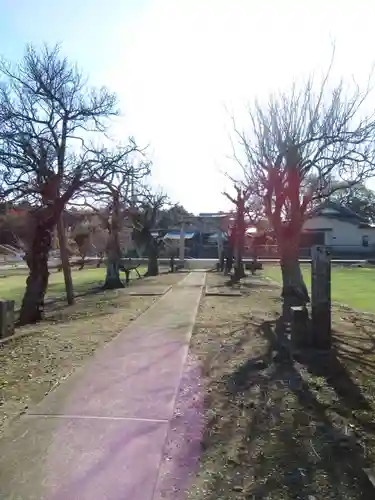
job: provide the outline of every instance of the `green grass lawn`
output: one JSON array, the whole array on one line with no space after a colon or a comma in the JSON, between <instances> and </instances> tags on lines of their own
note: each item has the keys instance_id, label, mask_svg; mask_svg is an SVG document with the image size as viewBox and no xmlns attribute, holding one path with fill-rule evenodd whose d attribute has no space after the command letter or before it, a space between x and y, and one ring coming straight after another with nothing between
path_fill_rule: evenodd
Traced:
<instances>
[{"instance_id":1,"label":"green grass lawn","mask_svg":"<svg viewBox=\"0 0 375 500\"><path fill-rule=\"evenodd\" d=\"M375 293L375 268L362 268L335 266L332 269L332 301L342 304L361 310L375 313L375 303L374 299ZM281 282L281 272L279 266L271 265L264 265L264 274L268 277L276 281ZM309 265L301 265L302 270L306 284L310 291L311 283L311 271Z\"/></svg>"},{"instance_id":2,"label":"green grass lawn","mask_svg":"<svg viewBox=\"0 0 375 500\"><path fill-rule=\"evenodd\" d=\"M13 275L5 275L5 277L0 277L0 298L16 301L16 307L20 306L24 292L27 275L26 269L22 274L18 273ZM72 274L74 289L76 294L82 293L103 283L105 278L105 267L98 268L89 268L79 271L72 268ZM46 298L49 299L63 297L65 293L65 289L63 273L52 269L50 275L49 280L49 284ZM138 277L134 270L131 274L131 278ZM139 268L140 275L144 272L146 268Z\"/></svg>"}]
</instances>

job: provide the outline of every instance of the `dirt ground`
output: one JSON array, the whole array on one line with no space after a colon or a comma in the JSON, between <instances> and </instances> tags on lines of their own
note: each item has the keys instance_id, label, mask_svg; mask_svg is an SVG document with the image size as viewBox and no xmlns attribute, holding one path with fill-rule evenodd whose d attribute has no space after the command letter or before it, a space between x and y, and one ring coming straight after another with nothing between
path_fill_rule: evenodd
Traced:
<instances>
[{"instance_id":1,"label":"dirt ground","mask_svg":"<svg viewBox=\"0 0 375 500\"><path fill-rule=\"evenodd\" d=\"M306 499L310 500L333 499L375 499L375 491L363 470L375 466L375 316L356 313L344 308L337 308L333 310L334 348L331 355L312 354L291 358L278 341L281 326L277 316L280 310L280 288L271 282L251 278L243 288L246 297L205 296L202 300L192 341L192 352L201 359L206 396L205 420L206 424L199 470L189 495L189 500L235 500L266 499L279 500ZM208 272L207 281L209 289L224 292L229 290L224 283L224 277Z\"/></svg>"},{"instance_id":2,"label":"dirt ground","mask_svg":"<svg viewBox=\"0 0 375 500\"><path fill-rule=\"evenodd\" d=\"M63 300L46 305L46 320L36 325L32 325L17 329L17 335L26 334L0 345L0 435L7 424L24 412L32 405L37 403L49 392L64 380L76 369L82 366L89 356L119 333L132 321L154 303L157 297L153 296L129 296L126 292L142 287L174 285L186 276L180 273L175 274L163 274L155 278L145 278L141 280L133 280L130 287L121 290L105 291L85 295L77 298L74 306L67 307Z\"/></svg>"}]
</instances>

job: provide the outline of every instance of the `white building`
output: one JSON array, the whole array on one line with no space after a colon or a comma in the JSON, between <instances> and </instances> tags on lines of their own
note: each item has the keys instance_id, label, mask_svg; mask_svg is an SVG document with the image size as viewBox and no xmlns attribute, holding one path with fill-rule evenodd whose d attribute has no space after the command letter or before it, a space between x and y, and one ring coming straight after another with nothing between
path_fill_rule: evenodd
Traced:
<instances>
[{"instance_id":1,"label":"white building","mask_svg":"<svg viewBox=\"0 0 375 500\"><path fill-rule=\"evenodd\" d=\"M311 244L324 244L332 248L333 253L350 254L370 254L375 252L375 226L371 225L363 218L349 209L332 202L326 202L320 206L313 212L308 220L304 223L303 230L307 236L311 236Z\"/></svg>"}]
</instances>

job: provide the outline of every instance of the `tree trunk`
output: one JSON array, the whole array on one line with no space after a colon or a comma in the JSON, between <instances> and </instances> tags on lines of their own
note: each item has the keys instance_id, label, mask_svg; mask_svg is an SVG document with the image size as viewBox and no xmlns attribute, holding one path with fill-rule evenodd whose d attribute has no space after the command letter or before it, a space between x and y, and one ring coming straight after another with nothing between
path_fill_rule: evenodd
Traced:
<instances>
[{"instance_id":1,"label":"tree trunk","mask_svg":"<svg viewBox=\"0 0 375 500\"><path fill-rule=\"evenodd\" d=\"M241 252L237 251L235 266L234 271L234 277L235 281L239 281L240 279L245 277L244 265L243 264Z\"/></svg>"},{"instance_id":2,"label":"tree trunk","mask_svg":"<svg viewBox=\"0 0 375 500\"><path fill-rule=\"evenodd\" d=\"M66 297L68 305L74 305L74 294L71 270L67 248L66 237L63 219L61 215L57 223L57 229L58 237L59 241L60 251L61 264L64 275L65 288L66 292Z\"/></svg>"},{"instance_id":3,"label":"tree trunk","mask_svg":"<svg viewBox=\"0 0 375 500\"><path fill-rule=\"evenodd\" d=\"M148 262L148 266L146 275L149 276L155 276L159 275L158 258L158 251L153 242L150 246L149 253Z\"/></svg>"},{"instance_id":4,"label":"tree trunk","mask_svg":"<svg viewBox=\"0 0 375 500\"><path fill-rule=\"evenodd\" d=\"M219 261L219 269L222 273L224 271L225 265L225 259L224 250L222 250L221 253Z\"/></svg>"},{"instance_id":5,"label":"tree trunk","mask_svg":"<svg viewBox=\"0 0 375 500\"><path fill-rule=\"evenodd\" d=\"M36 226L31 247L27 257L27 262L29 269L29 275L26 281L26 288L21 307L19 321L19 325L24 325L37 322L43 319L44 313L44 300L48 285L49 272L48 269L48 257L52 242L51 229L48 225L38 222Z\"/></svg>"},{"instance_id":6,"label":"tree trunk","mask_svg":"<svg viewBox=\"0 0 375 500\"><path fill-rule=\"evenodd\" d=\"M103 262L104 258L104 253L99 253L101 254L98 254L99 259L96 266L97 268L101 268L100 267Z\"/></svg>"},{"instance_id":7,"label":"tree trunk","mask_svg":"<svg viewBox=\"0 0 375 500\"><path fill-rule=\"evenodd\" d=\"M286 319L290 318L290 308L293 306L305 306L309 301L309 295L301 270L299 260L299 247L298 242L289 241L284 243L281 247L281 254L280 263L282 274L282 282L283 286L282 290L283 306L283 315Z\"/></svg>"},{"instance_id":8,"label":"tree trunk","mask_svg":"<svg viewBox=\"0 0 375 500\"><path fill-rule=\"evenodd\" d=\"M244 268L242 259L244 246L244 230L240 222L239 227L237 234L235 248L235 256L234 277L235 281L238 281L245 276Z\"/></svg>"},{"instance_id":9,"label":"tree trunk","mask_svg":"<svg viewBox=\"0 0 375 500\"><path fill-rule=\"evenodd\" d=\"M111 220L108 248L108 256L106 278L104 285L104 289L110 289L123 288L124 285L120 277L121 253L119 233L120 227L120 211L118 193L115 193L113 199L113 203L112 222Z\"/></svg>"},{"instance_id":10,"label":"tree trunk","mask_svg":"<svg viewBox=\"0 0 375 500\"><path fill-rule=\"evenodd\" d=\"M227 275L231 272L233 265L233 252L232 247L229 247L227 251L227 254L225 260L225 275Z\"/></svg>"},{"instance_id":11,"label":"tree trunk","mask_svg":"<svg viewBox=\"0 0 375 500\"><path fill-rule=\"evenodd\" d=\"M108 258L106 273L106 279L103 287L106 289L113 289L122 288L125 286L121 280L120 275L120 258L113 258L115 259Z\"/></svg>"}]
</instances>

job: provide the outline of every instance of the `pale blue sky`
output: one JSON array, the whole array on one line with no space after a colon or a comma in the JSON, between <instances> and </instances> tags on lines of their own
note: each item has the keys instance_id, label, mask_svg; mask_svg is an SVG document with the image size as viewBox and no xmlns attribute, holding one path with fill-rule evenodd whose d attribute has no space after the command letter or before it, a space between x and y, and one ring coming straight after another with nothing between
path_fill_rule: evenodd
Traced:
<instances>
[{"instance_id":1,"label":"pale blue sky","mask_svg":"<svg viewBox=\"0 0 375 500\"><path fill-rule=\"evenodd\" d=\"M225 107L239 114L246 102L277 88L286 86L294 79L327 65L331 50L330 40L335 39L337 48L335 75L354 76L363 83L375 58L375 7L370 0L314 0L89 0L54 2L43 0L0 0L0 52L8 58L15 59L21 57L25 43L62 42L65 54L78 63L90 77L93 84L106 85L119 94L124 117L114 130L118 138L124 140L128 134L134 134L140 144L151 143L150 152L155 165L154 182L163 186L175 201L179 201L193 212L226 209L227 203L220 193L227 184L221 172L232 167L226 156L231 154L228 138L231 124Z\"/></svg>"}]
</instances>

